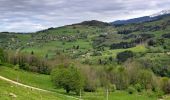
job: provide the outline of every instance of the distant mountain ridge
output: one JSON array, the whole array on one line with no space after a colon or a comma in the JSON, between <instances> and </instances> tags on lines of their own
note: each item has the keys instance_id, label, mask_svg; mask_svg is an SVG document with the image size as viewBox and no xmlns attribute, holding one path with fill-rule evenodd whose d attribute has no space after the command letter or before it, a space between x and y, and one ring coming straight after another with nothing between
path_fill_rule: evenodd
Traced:
<instances>
[{"instance_id":1,"label":"distant mountain ridge","mask_svg":"<svg viewBox=\"0 0 170 100\"><path fill-rule=\"evenodd\" d=\"M151 17L157 17L158 16L170 14L170 10L163 10L163 11L156 13L150 16Z\"/></svg>"},{"instance_id":2,"label":"distant mountain ridge","mask_svg":"<svg viewBox=\"0 0 170 100\"><path fill-rule=\"evenodd\" d=\"M99 21L95 20L90 20L92 21L85 21L80 23L74 24L72 25L82 25L95 26L99 26L100 27L104 26L108 26L112 25L106 22Z\"/></svg>"},{"instance_id":3,"label":"distant mountain ridge","mask_svg":"<svg viewBox=\"0 0 170 100\"><path fill-rule=\"evenodd\" d=\"M113 25L118 25L127 24L138 23L147 22L151 21L158 20L165 16L170 16L170 10L164 10L162 11L157 13L150 16L146 16L137 18L134 18L126 20L118 20L110 23Z\"/></svg>"}]
</instances>

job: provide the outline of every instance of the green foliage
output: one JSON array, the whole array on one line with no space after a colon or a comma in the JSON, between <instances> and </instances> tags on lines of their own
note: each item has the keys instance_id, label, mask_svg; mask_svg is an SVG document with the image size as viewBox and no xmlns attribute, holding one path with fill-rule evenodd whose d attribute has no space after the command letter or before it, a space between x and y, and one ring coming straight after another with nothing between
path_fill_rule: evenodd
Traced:
<instances>
[{"instance_id":1,"label":"green foliage","mask_svg":"<svg viewBox=\"0 0 170 100\"><path fill-rule=\"evenodd\" d=\"M8 63L16 65L14 68L16 72L22 69L28 71L36 72L45 74L49 74L51 70L54 66L59 64L60 58L57 59L57 61L52 61L57 56L63 54L68 56L73 59L77 59L75 62L83 61L85 64L94 65L94 71L87 71L85 75L85 83L84 90L89 91L95 92L99 86L108 88L114 91L116 86L116 89L121 90L125 90L130 86L134 86L137 91L141 94L146 89L153 90L147 94L157 93L159 88L161 88L165 93L169 93L170 89L170 85L169 79L161 79L163 80L156 79L160 76L165 77L163 76L170 77L170 59L169 55L170 47L170 36L169 32L170 26L170 17L166 17L159 20L150 22L135 24L131 24L113 27L105 23L93 21L72 25L62 27L58 28L49 28L49 29L37 32L34 34L28 34L0 33L0 47L4 49L13 51L13 55L5 55L3 50L0 50L0 63L5 61L7 56L9 61L2 65L10 66L6 64ZM75 91L78 95L79 89L83 89L82 84L84 83L81 77L79 70L73 67L68 67L62 66L62 68L59 67L53 70L52 75L53 81L56 86L63 88L68 91ZM30 79L24 78L24 83L33 82L40 84L38 79L36 82ZM9 71L0 72L7 76L13 77L16 76L16 73L8 73L9 75L5 74ZM63 59L62 63L69 62L65 59ZM111 84L115 84L115 87L108 86ZM113 67L109 69L106 68L109 65ZM33 79L39 76L30 77ZM134 57L135 53L135 59L128 59ZM156 84L161 83L161 87ZM131 63L134 61L139 63ZM97 67L100 63L101 67ZM24 55L19 53L20 52L24 53ZM119 63L116 62L116 57ZM158 77L154 75L155 73Z\"/></svg>"},{"instance_id":2,"label":"green foliage","mask_svg":"<svg viewBox=\"0 0 170 100\"><path fill-rule=\"evenodd\" d=\"M142 85L143 88L148 89L152 89L153 77L153 73L147 70L140 70L138 74L138 83Z\"/></svg>"},{"instance_id":3,"label":"green foliage","mask_svg":"<svg viewBox=\"0 0 170 100\"><path fill-rule=\"evenodd\" d=\"M17 66L12 65L14 66L10 65L9 67L7 66L4 67L4 65L2 66L0 66L0 75L9 79L16 81L16 80L18 76L18 81L21 83L32 86L48 90L52 90L52 91L56 90L53 88L55 88L52 83L51 80L50 76L48 75L41 74L30 72L25 71L17 68L19 66L15 65Z\"/></svg>"},{"instance_id":4,"label":"green foliage","mask_svg":"<svg viewBox=\"0 0 170 100\"><path fill-rule=\"evenodd\" d=\"M150 97L154 97L154 93L152 91L148 90L147 92L146 90L147 95Z\"/></svg>"},{"instance_id":5,"label":"green foliage","mask_svg":"<svg viewBox=\"0 0 170 100\"><path fill-rule=\"evenodd\" d=\"M156 94L158 98L162 98L164 96L164 92L160 89L159 88L156 92Z\"/></svg>"},{"instance_id":6,"label":"green foliage","mask_svg":"<svg viewBox=\"0 0 170 100\"><path fill-rule=\"evenodd\" d=\"M79 94L79 91L83 89L84 81L83 77L81 76L80 72L76 67L72 66L68 66L58 65L60 66L56 66L58 67L54 69L51 74L52 79L55 85L60 88L64 88L68 94L71 90L72 91L76 92L76 94Z\"/></svg>"},{"instance_id":7,"label":"green foliage","mask_svg":"<svg viewBox=\"0 0 170 100\"><path fill-rule=\"evenodd\" d=\"M0 65L3 61L4 63L5 57L5 55L3 50L1 48L0 50Z\"/></svg>"},{"instance_id":8,"label":"green foliage","mask_svg":"<svg viewBox=\"0 0 170 100\"><path fill-rule=\"evenodd\" d=\"M50 79L49 75L38 74L24 71L22 70L16 70L6 67L0 67L0 75L1 75L10 79L15 80L17 75L21 76L19 78L19 80L20 82L25 84L37 87L44 89L55 91L63 93L63 91L61 90L53 89L56 87L53 87L52 83L50 80ZM3 85L1 80L0 83L1 81L0 90L4 90L1 92L2 94L5 93L5 94L10 91L11 91L16 94L17 94L18 98L17 99L21 98L21 100L22 100L25 98L38 99L42 96L45 100L51 100L55 99L60 100L60 96L61 98L61 100L72 100L72 99L66 96L61 95L57 93L50 94L46 93L39 94L37 91L27 90L29 89L23 89L19 87L16 90L15 86L13 87L10 86L14 86L10 84L10 85L5 82ZM127 98L130 100L136 100L137 97L138 99L139 100L156 100L158 99L156 95L153 97L148 97L148 94L147 96L146 91L144 91L139 94L135 93L130 95L125 91L117 91L109 93L109 100L126 100ZM96 92L84 92L82 96L82 99L87 100L103 100L106 98L104 93L103 90L102 91ZM2 100L6 99L8 100L8 97L6 96L1 96L0 99L2 98ZM24 93L28 93L29 91L29 96ZM166 99L164 100L168 100L170 99ZM11 99L10 97L9 99Z\"/></svg>"},{"instance_id":9,"label":"green foliage","mask_svg":"<svg viewBox=\"0 0 170 100\"><path fill-rule=\"evenodd\" d=\"M90 73L86 73L86 74L90 74L90 75L83 76L87 78L85 80L84 91L87 92L95 92L97 89L98 82L97 79L94 79L98 77L95 76L93 75L95 74L92 74L93 76L89 76L91 75L91 73L94 73L92 72Z\"/></svg>"},{"instance_id":10,"label":"green foliage","mask_svg":"<svg viewBox=\"0 0 170 100\"><path fill-rule=\"evenodd\" d=\"M134 55L135 54L131 51L123 51L125 52L121 52L117 54L117 57L116 57L119 63L125 62L126 60L133 57Z\"/></svg>"},{"instance_id":11,"label":"green foliage","mask_svg":"<svg viewBox=\"0 0 170 100\"><path fill-rule=\"evenodd\" d=\"M111 92L115 92L116 90L116 85L115 84L111 84L110 89Z\"/></svg>"},{"instance_id":12,"label":"green foliage","mask_svg":"<svg viewBox=\"0 0 170 100\"><path fill-rule=\"evenodd\" d=\"M129 89L127 90L129 94L133 94L135 92L135 88L131 86L127 88Z\"/></svg>"},{"instance_id":13,"label":"green foliage","mask_svg":"<svg viewBox=\"0 0 170 100\"><path fill-rule=\"evenodd\" d=\"M166 77L162 78L161 82L162 88L162 90L163 90L165 94L169 94L170 92L170 82L169 78Z\"/></svg>"},{"instance_id":14,"label":"green foliage","mask_svg":"<svg viewBox=\"0 0 170 100\"><path fill-rule=\"evenodd\" d=\"M136 84L134 85L136 86L134 86L137 91L138 92L142 92L142 86L138 83Z\"/></svg>"},{"instance_id":15,"label":"green foliage","mask_svg":"<svg viewBox=\"0 0 170 100\"><path fill-rule=\"evenodd\" d=\"M111 75L114 75L112 77L114 78L111 78L112 83L115 84L117 89L119 90L123 90L127 89L127 88L129 85L128 73L126 71L124 67L118 67L117 69L113 70Z\"/></svg>"},{"instance_id":16,"label":"green foliage","mask_svg":"<svg viewBox=\"0 0 170 100\"><path fill-rule=\"evenodd\" d=\"M47 63L47 59L45 62L45 59L38 57L32 53L31 54L27 54L19 53L16 55L16 53L8 53L8 56L6 56L10 59L7 59L6 63L12 64L15 65L19 65L19 68L24 70L29 71L35 72L43 74L49 74L51 69L50 68L50 67Z\"/></svg>"},{"instance_id":17,"label":"green foliage","mask_svg":"<svg viewBox=\"0 0 170 100\"><path fill-rule=\"evenodd\" d=\"M40 100L38 99L47 100L76 100L71 98L70 98L65 95L63 95L56 93L47 92L35 90L27 88L26 88L12 84L2 80L0 80L0 85L1 83L0 87L1 93L0 100L25 100L23 99L30 100ZM10 95L10 94L14 94L16 97Z\"/></svg>"}]
</instances>

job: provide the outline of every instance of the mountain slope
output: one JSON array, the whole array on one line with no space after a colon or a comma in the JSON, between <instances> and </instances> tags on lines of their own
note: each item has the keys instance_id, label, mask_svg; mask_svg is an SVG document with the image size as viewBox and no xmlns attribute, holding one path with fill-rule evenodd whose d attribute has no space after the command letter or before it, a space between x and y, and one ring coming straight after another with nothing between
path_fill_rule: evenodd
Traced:
<instances>
[{"instance_id":1,"label":"mountain slope","mask_svg":"<svg viewBox=\"0 0 170 100\"><path fill-rule=\"evenodd\" d=\"M163 11L156 13L150 16L151 17L155 17L159 16L166 15L170 14L170 10L163 10Z\"/></svg>"},{"instance_id":2,"label":"mountain slope","mask_svg":"<svg viewBox=\"0 0 170 100\"><path fill-rule=\"evenodd\" d=\"M170 17L169 15L165 15L163 16L157 20L146 22L134 24L130 24L118 26L111 26L107 23L93 20L66 26L55 28L51 28L44 30L31 34L17 34L9 35L9 38L6 39L6 41L2 42L3 46L3 48L8 49L16 50L16 48L21 48L21 52L27 53L29 54L33 51L35 55L41 56L42 57L46 57L50 59L54 57L58 54L63 54L63 53L68 55L72 58L75 59L84 60L88 59L85 57L94 58L93 62L98 63L99 58L107 57L111 56L114 57L118 53L112 52L110 56L107 52L113 51L113 49L117 51L119 51L119 49L124 49L133 48L137 46L143 44L147 44L143 48L148 50L147 43L151 38L155 41L157 41L160 37L161 39L163 34L167 34L169 33L170 21ZM168 42L169 40L163 38L166 41L164 46L168 51L169 49ZM163 49L164 50L163 46L158 45ZM97 58L96 56L101 56Z\"/></svg>"},{"instance_id":3,"label":"mountain slope","mask_svg":"<svg viewBox=\"0 0 170 100\"><path fill-rule=\"evenodd\" d=\"M115 21L110 24L114 25L125 24L137 23L140 23L149 21L156 20L156 18L152 18L148 16L144 16L144 17L135 18L127 20L121 20Z\"/></svg>"},{"instance_id":4,"label":"mountain slope","mask_svg":"<svg viewBox=\"0 0 170 100\"><path fill-rule=\"evenodd\" d=\"M129 24L136 23L148 22L151 21L158 20L164 17L165 16L170 16L170 10L164 10L160 12L152 15L151 16L147 16L136 18L134 18L126 20L118 20L110 23L113 25Z\"/></svg>"}]
</instances>

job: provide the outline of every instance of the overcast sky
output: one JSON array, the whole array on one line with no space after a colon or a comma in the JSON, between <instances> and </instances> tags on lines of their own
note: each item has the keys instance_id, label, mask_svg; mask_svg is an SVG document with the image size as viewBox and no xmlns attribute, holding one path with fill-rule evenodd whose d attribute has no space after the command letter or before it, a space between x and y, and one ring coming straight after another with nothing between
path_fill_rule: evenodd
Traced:
<instances>
[{"instance_id":1,"label":"overcast sky","mask_svg":"<svg viewBox=\"0 0 170 100\"><path fill-rule=\"evenodd\" d=\"M56 27L66 25L83 21L88 20L98 20L107 22L111 22L115 20L126 19L153 14L162 10L170 9L170 0L0 0L0 31L4 31L25 32L30 32L40 30L51 27Z\"/></svg>"}]
</instances>

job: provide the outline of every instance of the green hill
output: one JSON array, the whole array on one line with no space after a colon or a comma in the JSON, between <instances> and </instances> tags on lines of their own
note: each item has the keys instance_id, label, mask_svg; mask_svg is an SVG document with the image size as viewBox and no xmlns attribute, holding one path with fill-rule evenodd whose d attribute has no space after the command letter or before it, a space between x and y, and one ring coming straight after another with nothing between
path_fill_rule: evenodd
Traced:
<instances>
[{"instance_id":1,"label":"green hill","mask_svg":"<svg viewBox=\"0 0 170 100\"><path fill-rule=\"evenodd\" d=\"M0 89L3 90L0 94L0 100L9 100L13 99L18 100L22 100L25 98L32 100L39 99L41 98L43 100L77 100L70 97L67 97L67 96L62 89L58 89L57 91L51 82L50 79L48 75L44 75L35 73L28 72L21 70L16 70L12 68L6 67L2 67L1 65L0 70L0 76L3 76L9 79L16 81L17 78L18 80L18 82L31 86L37 87L43 89L54 91L55 91L54 93L44 92L39 91L26 88L9 83L0 79ZM110 93L109 96L109 100L125 100L123 99L129 98L129 100L136 100L136 98L140 98L137 100L157 100L157 99L156 95L154 95L151 97L150 97L144 92L139 95L138 93L132 94L134 95L129 95L127 92L123 91L115 91L117 92ZM84 100L104 100L106 97L105 93L101 90L99 91L94 92L96 93L84 93L82 97L83 99ZM18 97L16 97L10 96L11 93Z\"/></svg>"},{"instance_id":2,"label":"green hill","mask_svg":"<svg viewBox=\"0 0 170 100\"><path fill-rule=\"evenodd\" d=\"M4 81L0 79L0 89L1 91L0 96L0 100L21 100L25 99L30 100L35 100L39 99L44 100L74 100L76 99L69 98L65 96L65 97L62 95L60 95L56 93L44 92L40 91L27 88L20 86L15 85L11 83Z\"/></svg>"},{"instance_id":3,"label":"green hill","mask_svg":"<svg viewBox=\"0 0 170 100\"><path fill-rule=\"evenodd\" d=\"M0 67L0 75L15 81L17 76L20 82L26 84L48 90L60 93L65 94L64 90L56 89L50 75L53 69L63 66L65 73L72 74L66 68L77 68L75 72L77 71L81 73L84 79L85 86L82 87L83 92L82 98L89 100L103 100L106 96L106 89L110 89L109 97L116 100L123 100L126 98L131 98L131 100L135 100L135 98L139 98L142 100L155 100L163 97L163 95L170 93L169 89L170 83L170 32L170 16L165 16L160 19L153 21L134 24L121 25L117 26L112 26L107 23L93 20L71 25L55 28L51 28L33 33L21 34L23 33L12 33L4 32L0 33L0 46L3 50L0 49L0 65L6 67ZM69 95L75 96L74 90ZM57 96L57 93L53 95L49 97ZM10 89L1 87L3 90ZM20 86L15 89L19 91ZM35 97L42 94L37 93ZM6 84L3 81L1 84Z\"/></svg>"}]
</instances>

